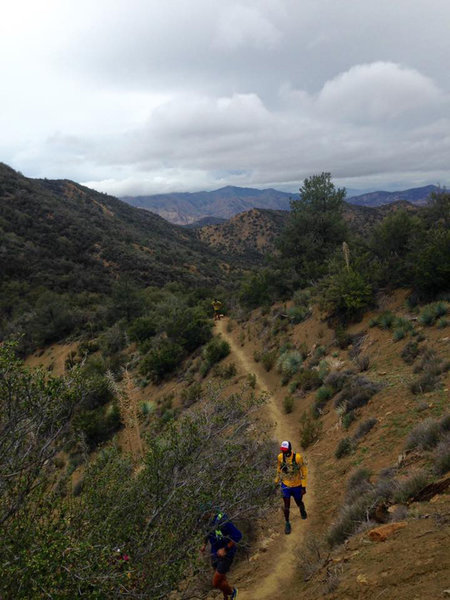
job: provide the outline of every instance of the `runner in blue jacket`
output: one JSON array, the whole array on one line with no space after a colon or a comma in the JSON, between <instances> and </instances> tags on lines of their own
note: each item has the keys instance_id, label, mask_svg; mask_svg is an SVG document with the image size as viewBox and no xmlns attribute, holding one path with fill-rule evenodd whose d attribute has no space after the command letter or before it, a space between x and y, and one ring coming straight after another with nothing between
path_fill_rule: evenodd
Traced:
<instances>
[{"instance_id":1,"label":"runner in blue jacket","mask_svg":"<svg viewBox=\"0 0 450 600\"><path fill-rule=\"evenodd\" d=\"M229 570L237 549L236 544L242 539L242 534L238 528L234 525L224 513L219 512L215 514L212 513L213 517L210 523L210 530L206 536L202 547L201 552L205 551L208 541L211 547L211 562L214 569L213 581L213 587L222 591L224 600L233 600L237 598L237 589L230 586L226 578L226 574Z\"/></svg>"}]
</instances>

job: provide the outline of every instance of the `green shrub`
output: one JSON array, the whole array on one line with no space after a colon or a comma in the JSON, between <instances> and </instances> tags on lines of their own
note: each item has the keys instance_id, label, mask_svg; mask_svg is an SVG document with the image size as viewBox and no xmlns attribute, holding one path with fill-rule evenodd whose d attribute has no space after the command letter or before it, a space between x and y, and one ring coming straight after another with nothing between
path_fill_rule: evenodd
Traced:
<instances>
[{"instance_id":1,"label":"green shrub","mask_svg":"<svg viewBox=\"0 0 450 600\"><path fill-rule=\"evenodd\" d=\"M420 352L419 346L417 341L411 341L406 344L401 353L401 358L408 364L412 364Z\"/></svg>"},{"instance_id":2,"label":"green shrub","mask_svg":"<svg viewBox=\"0 0 450 600\"><path fill-rule=\"evenodd\" d=\"M378 317L377 322L378 326L383 329L390 329L392 328L394 324L396 319L394 314L389 311L385 311L387 312L384 312Z\"/></svg>"},{"instance_id":3,"label":"green shrub","mask_svg":"<svg viewBox=\"0 0 450 600\"><path fill-rule=\"evenodd\" d=\"M338 326L335 331L335 335L336 345L341 349L346 349L352 342L352 338L350 334L346 331L344 327L340 326Z\"/></svg>"},{"instance_id":4,"label":"green shrub","mask_svg":"<svg viewBox=\"0 0 450 600\"><path fill-rule=\"evenodd\" d=\"M227 341L221 339L217 337L215 337L207 344L202 353L203 357L207 363L211 366L217 363L224 358L230 353L230 347Z\"/></svg>"},{"instance_id":5,"label":"green shrub","mask_svg":"<svg viewBox=\"0 0 450 600\"><path fill-rule=\"evenodd\" d=\"M372 287L362 274L351 268L344 268L325 279L323 283L323 302L332 314L336 315L344 320L352 319L362 314L369 306L373 300L373 292Z\"/></svg>"},{"instance_id":6,"label":"green shrub","mask_svg":"<svg viewBox=\"0 0 450 600\"><path fill-rule=\"evenodd\" d=\"M332 397L334 393L334 389L329 385L323 385L317 390L316 395L316 399L320 401L327 401Z\"/></svg>"},{"instance_id":7,"label":"green shrub","mask_svg":"<svg viewBox=\"0 0 450 600\"><path fill-rule=\"evenodd\" d=\"M277 361L277 367L279 372L284 376L289 379L293 377L297 373L301 366L303 361L302 357L300 353L296 351L284 351L279 357Z\"/></svg>"},{"instance_id":8,"label":"green shrub","mask_svg":"<svg viewBox=\"0 0 450 600\"><path fill-rule=\"evenodd\" d=\"M447 315L448 309L447 303L443 302L436 302L425 306L419 318L420 323L424 325L429 326L433 325L438 319Z\"/></svg>"},{"instance_id":9,"label":"green shrub","mask_svg":"<svg viewBox=\"0 0 450 600\"><path fill-rule=\"evenodd\" d=\"M399 341L404 338L407 334L407 330L405 328L401 327L397 327L394 329L393 336L393 341L395 342Z\"/></svg>"},{"instance_id":10,"label":"green shrub","mask_svg":"<svg viewBox=\"0 0 450 600\"><path fill-rule=\"evenodd\" d=\"M345 430L348 430L350 426L356 419L355 411L353 410L350 411L343 415L342 420L342 424Z\"/></svg>"},{"instance_id":11,"label":"green shrub","mask_svg":"<svg viewBox=\"0 0 450 600\"><path fill-rule=\"evenodd\" d=\"M81 434L90 450L92 450L98 445L109 439L122 426L118 406L115 404L106 408L102 407L95 410L81 411L74 417L73 424L74 429Z\"/></svg>"},{"instance_id":12,"label":"green shrub","mask_svg":"<svg viewBox=\"0 0 450 600\"><path fill-rule=\"evenodd\" d=\"M248 373L247 378L247 384L253 389L255 389L257 381L256 375L253 373Z\"/></svg>"},{"instance_id":13,"label":"green shrub","mask_svg":"<svg viewBox=\"0 0 450 600\"><path fill-rule=\"evenodd\" d=\"M151 415L154 409L154 407L152 403L147 401L143 402L142 401L141 408L142 414L143 416L147 416Z\"/></svg>"},{"instance_id":14,"label":"green shrub","mask_svg":"<svg viewBox=\"0 0 450 600\"><path fill-rule=\"evenodd\" d=\"M131 324L128 330L128 333L131 340L138 343L142 343L147 340L153 337L157 332L157 324L155 316L148 316L144 317L140 317L134 320Z\"/></svg>"},{"instance_id":15,"label":"green shrub","mask_svg":"<svg viewBox=\"0 0 450 600\"><path fill-rule=\"evenodd\" d=\"M438 319L436 324L438 328L442 329L447 327L449 323L449 322L446 318L442 317Z\"/></svg>"},{"instance_id":16,"label":"green shrub","mask_svg":"<svg viewBox=\"0 0 450 600\"><path fill-rule=\"evenodd\" d=\"M181 393L181 400L184 408L190 407L193 404L201 399L202 393L202 387L200 383L196 382L191 384L188 388L183 389Z\"/></svg>"},{"instance_id":17,"label":"green shrub","mask_svg":"<svg viewBox=\"0 0 450 600\"><path fill-rule=\"evenodd\" d=\"M285 396L283 400L283 405L284 411L287 415L288 414L292 413L294 404L294 397L290 395L289 396Z\"/></svg>"},{"instance_id":18,"label":"green shrub","mask_svg":"<svg viewBox=\"0 0 450 600\"><path fill-rule=\"evenodd\" d=\"M277 357L277 351L275 350L271 350L273 351L269 351L262 353L261 357L261 361L265 370L268 372L271 371L275 364Z\"/></svg>"},{"instance_id":19,"label":"green shrub","mask_svg":"<svg viewBox=\"0 0 450 600\"><path fill-rule=\"evenodd\" d=\"M328 400L333 396L334 390L329 386L321 386L316 393L316 397L313 408L313 413L316 418L319 418L322 413L323 415L323 410L326 405Z\"/></svg>"},{"instance_id":20,"label":"green shrub","mask_svg":"<svg viewBox=\"0 0 450 600\"><path fill-rule=\"evenodd\" d=\"M346 438L341 439L339 443L335 452L335 456L338 460L339 459L351 453L353 449L353 443L352 438L348 437L344 437Z\"/></svg>"},{"instance_id":21,"label":"green shrub","mask_svg":"<svg viewBox=\"0 0 450 600\"><path fill-rule=\"evenodd\" d=\"M318 440L322 432L323 426L322 422L317 420L314 416L311 411L309 412L303 412L300 419L300 442L303 449L305 449Z\"/></svg>"},{"instance_id":22,"label":"green shrub","mask_svg":"<svg viewBox=\"0 0 450 600\"><path fill-rule=\"evenodd\" d=\"M312 315L311 311L308 307L302 306L295 306L288 308L287 313L289 321L293 324L297 324L303 322Z\"/></svg>"},{"instance_id":23,"label":"green shrub","mask_svg":"<svg viewBox=\"0 0 450 600\"><path fill-rule=\"evenodd\" d=\"M299 374L296 379L297 385L304 391L313 390L318 388L322 384L319 374L317 370L311 369L303 369Z\"/></svg>"},{"instance_id":24,"label":"green shrub","mask_svg":"<svg viewBox=\"0 0 450 600\"><path fill-rule=\"evenodd\" d=\"M172 343L169 339L161 339L154 348L153 348L145 355L140 364L140 374L147 376L155 383L159 383L166 377L176 369L183 357L183 349L177 344Z\"/></svg>"},{"instance_id":25,"label":"green shrub","mask_svg":"<svg viewBox=\"0 0 450 600\"><path fill-rule=\"evenodd\" d=\"M236 375L237 371L236 367L234 362L232 362L227 365L220 365L218 364L213 367L213 373L216 377L220 377L224 379L230 379Z\"/></svg>"},{"instance_id":26,"label":"green shrub","mask_svg":"<svg viewBox=\"0 0 450 600\"><path fill-rule=\"evenodd\" d=\"M110 356L116 354L126 347L127 343L127 339L125 333L118 323L114 325L114 326L110 328L101 335L99 339L99 346L102 353L106 356Z\"/></svg>"}]
</instances>

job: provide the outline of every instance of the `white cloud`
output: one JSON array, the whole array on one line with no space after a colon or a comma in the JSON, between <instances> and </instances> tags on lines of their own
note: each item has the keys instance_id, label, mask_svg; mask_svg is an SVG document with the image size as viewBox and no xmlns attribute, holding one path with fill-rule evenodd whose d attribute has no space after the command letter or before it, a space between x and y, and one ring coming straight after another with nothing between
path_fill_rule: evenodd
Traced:
<instances>
[{"instance_id":1,"label":"white cloud","mask_svg":"<svg viewBox=\"0 0 450 600\"><path fill-rule=\"evenodd\" d=\"M351 120L367 122L396 118L408 112L426 107L430 109L436 108L443 98L441 93L432 80L413 69L407 68L397 64L384 62L377 62L370 64L356 65L325 84L318 97L318 107L326 113L339 111L340 114Z\"/></svg>"}]
</instances>

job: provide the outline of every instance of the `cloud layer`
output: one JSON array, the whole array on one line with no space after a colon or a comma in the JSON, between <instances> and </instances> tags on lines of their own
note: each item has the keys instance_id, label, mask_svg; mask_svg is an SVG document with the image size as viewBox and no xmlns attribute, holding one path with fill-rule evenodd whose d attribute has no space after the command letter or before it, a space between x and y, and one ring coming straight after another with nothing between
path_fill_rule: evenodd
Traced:
<instances>
[{"instance_id":1,"label":"cloud layer","mask_svg":"<svg viewBox=\"0 0 450 600\"><path fill-rule=\"evenodd\" d=\"M17 0L0 29L0 52L10 58L0 66L3 90L0 96L0 159L30 176L70 178L115 195L213 189L227 184L296 190L305 176L325 170L331 171L338 184L360 189L392 189L430 183L447 184L450 149L450 76L446 67L450 53L450 42L446 30L450 9L447 1L435 0L432 12L426 1L380 0L375 7L355 0L303 0L295 4L287 0L229 1L134 0L96 1Z\"/></svg>"}]
</instances>

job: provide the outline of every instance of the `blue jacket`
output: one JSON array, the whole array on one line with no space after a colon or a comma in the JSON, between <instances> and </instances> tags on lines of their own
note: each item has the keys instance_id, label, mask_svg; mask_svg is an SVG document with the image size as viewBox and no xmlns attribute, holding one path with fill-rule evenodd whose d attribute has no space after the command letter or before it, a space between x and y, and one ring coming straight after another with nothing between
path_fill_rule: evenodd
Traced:
<instances>
[{"instance_id":1,"label":"blue jacket","mask_svg":"<svg viewBox=\"0 0 450 600\"><path fill-rule=\"evenodd\" d=\"M215 558L217 555L217 551L221 548L226 547L230 541L237 543L242 539L242 534L238 528L232 523L224 513L217 513L210 524L211 530L206 539L211 543L211 553ZM234 544L232 548L227 548L227 555L231 557L236 553L236 547Z\"/></svg>"}]
</instances>

